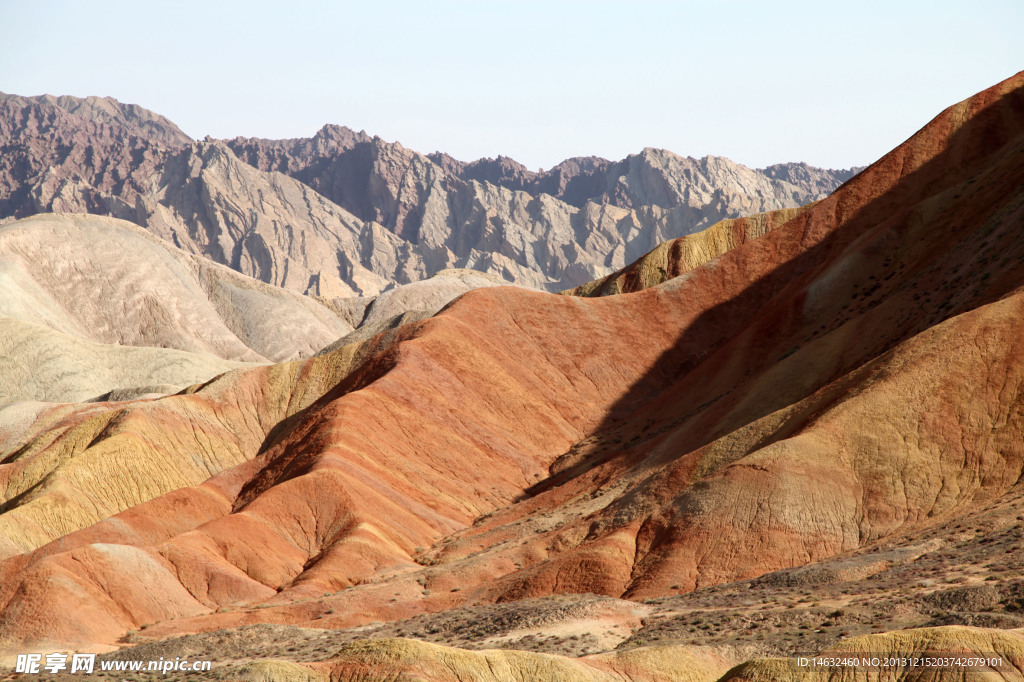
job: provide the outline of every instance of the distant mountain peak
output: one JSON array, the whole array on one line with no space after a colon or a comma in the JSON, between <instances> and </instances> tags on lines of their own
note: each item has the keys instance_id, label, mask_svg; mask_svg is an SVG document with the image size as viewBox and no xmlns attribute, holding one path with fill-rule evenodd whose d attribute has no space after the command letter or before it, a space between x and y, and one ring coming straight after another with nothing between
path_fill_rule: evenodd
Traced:
<instances>
[{"instance_id":1,"label":"distant mountain peak","mask_svg":"<svg viewBox=\"0 0 1024 682\"><path fill-rule=\"evenodd\" d=\"M824 169L780 164L763 173L719 157L695 159L650 146L617 162L593 156L570 158L540 173L505 155L465 162L441 152L425 155L376 135L329 123L310 137L274 140L250 137L194 142L169 121L141 107L102 97L23 97L0 95L0 174L0 219L51 211L86 212L128 219L175 243L270 283L323 296L371 295L389 286L420 280L447 268L473 267L531 286L560 290L609 274L665 240L698 231L721 219L804 204L823 197L847 178Z\"/></svg>"}]
</instances>

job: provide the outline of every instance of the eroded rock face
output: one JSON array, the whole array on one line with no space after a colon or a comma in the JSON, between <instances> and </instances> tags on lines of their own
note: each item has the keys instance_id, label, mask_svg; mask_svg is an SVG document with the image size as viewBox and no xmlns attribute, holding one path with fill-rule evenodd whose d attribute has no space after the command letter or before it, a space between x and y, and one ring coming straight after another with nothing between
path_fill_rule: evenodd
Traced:
<instances>
[{"instance_id":1,"label":"eroded rock face","mask_svg":"<svg viewBox=\"0 0 1024 682\"><path fill-rule=\"evenodd\" d=\"M154 191L136 199L137 221L158 236L190 252L202 255L261 281L295 291L329 297L373 295L401 278L401 267L410 267L415 275L424 272L415 253L402 262L397 258L401 240L358 219L301 183L282 174L261 172L239 161L221 142L196 142L169 158L154 178ZM362 260L370 261L372 269L364 266Z\"/></svg>"},{"instance_id":2,"label":"eroded rock face","mask_svg":"<svg viewBox=\"0 0 1024 682\"><path fill-rule=\"evenodd\" d=\"M135 194L146 191L151 177L172 151L191 142L173 123L137 105L126 105L109 98L29 97L1 94L0 99L0 216L19 218L42 212L86 212L128 218L133 212Z\"/></svg>"},{"instance_id":3,"label":"eroded rock face","mask_svg":"<svg viewBox=\"0 0 1024 682\"><path fill-rule=\"evenodd\" d=\"M472 268L523 285L555 291L579 285L626 265L662 242L747 213L797 206L822 197L853 173L788 164L757 172L718 156L695 160L651 148L617 163L595 158L570 159L545 173L534 173L506 157L463 163L442 154L428 156L340 126L325 126L312 138L285 140L248 139L191 141L166 118L110 99L1 96L0 106L0 218L18 218L41 212L85 212L128 219L182 248L207 257L267 283L325 297L372 297L393 285L419 281L448 268Z\"/></svg>"},{"instance_id":4,"label":"eroded rock face","mask_svg":"<svg viewBox=\"0 0 1024 682\"><path fill-rule=\"evenodd\" d=\"M361 219L375 222L420 248L428 273L443 267L472 267L532 286L558 290L558 284L581 283L627 263L665 240L698 231L721 219L800 205L822 198L855 172L817 169L803 164L782 164L757 172L721 157L687 158L653 148L616 163L594 157L568 160L545 173L532 172L505 156L466 164L441 153L425 156L375 137L332 126L323 128L313 139L283 141L237 138L227 143L237 155L260 168L285 172L314 188Z\"/></svg>"},{"instance_id":5,"label":"eroded rock face","mask_svg":"<svg viewBox=\"0 0 1024 682\"><path fill-rule=\"evenodd\" d=\"M744 578L898 540L903 534L960 519L1014 495L1024 467L1024 292L1024 241L1019 239L1024 181L1024 73L943 111L920 132L830 196L784 220L726 224L712 240L731 239L734 247L703 263L702 250L676 249L664 261L685 274L623 296L575 297L498 286L468 292L434 316L300 362L236 371L186 394L153 402L65 407L38 417L20 446L0 457L5 502L1 516L0 610L0 646L10 650L43 642L110 644L142 624L153 638L257 622L344 627L458 606L562 593L595 593L637 600ZM91 486L98 470L117 485Z\"/></svg>"}]
</instances>

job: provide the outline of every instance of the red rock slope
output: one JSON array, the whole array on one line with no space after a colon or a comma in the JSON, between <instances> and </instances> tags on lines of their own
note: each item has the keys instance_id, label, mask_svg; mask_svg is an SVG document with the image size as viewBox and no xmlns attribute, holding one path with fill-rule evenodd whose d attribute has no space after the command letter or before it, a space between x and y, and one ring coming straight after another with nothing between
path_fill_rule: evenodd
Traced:
<instances>
[{"instance_id":1,"label":"red rock slope","mask_svg":"<svg viewBox=\"0 0 1024 682\"><path fill-rule=\"evenodd\" d=\"M904 531L966 515L1015 489L1024 467L1020 393L1024 331L1024 73L944 111L919 133L808 211L670 282L628 295L586 299L499 288L470 292L432 318L282 371L237 372L191 394L140 405L92 406L89 418L109 424L71 437L84 412L67 408L34 428L30 444L0 458L4 532L17 538L0 567L0 648L110 642L143 625L151 636L267 621L343 626L477 601L499 601L553 593L594 592L637 599L747 577L899 537ZM199 461L214 478L152 485L161 472ZM104 521L65 512L70 506L121 513ZM248 424L242 439L233 428L215 428L223 411ZM235 453L231 459L196 458L196 450ZM105 476L121 476L120 487L96 485Z\"/></svg>"}]
</instances>

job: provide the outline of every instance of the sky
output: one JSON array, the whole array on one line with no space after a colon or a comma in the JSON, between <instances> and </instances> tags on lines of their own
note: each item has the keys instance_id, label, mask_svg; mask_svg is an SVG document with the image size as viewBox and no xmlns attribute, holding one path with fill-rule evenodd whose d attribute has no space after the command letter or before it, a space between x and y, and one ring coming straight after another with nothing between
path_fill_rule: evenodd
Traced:
<instances>
[{"instance_id":1,"label":"sky","mask_svg":"<svg viewBox=\"0 0 1024 682\"><path fill-rule=\"evenodd\" d=\"M0 0L0 91L22 95L99 95L139 104L167 117L193 138L249 136L279 138L311 136L326 123L345 125L425 153L441 150L463 160L505 155L534 168L548 168L567 157L594 155L617 159L651 146L690 156L721 155L752 167L797 160L828 168L869 164L915 132L942 109L1024 69L1024 2L1017 0L931 1L642 2L567 1L305 2L79 2Z\"/></svg>"}]
</instances>

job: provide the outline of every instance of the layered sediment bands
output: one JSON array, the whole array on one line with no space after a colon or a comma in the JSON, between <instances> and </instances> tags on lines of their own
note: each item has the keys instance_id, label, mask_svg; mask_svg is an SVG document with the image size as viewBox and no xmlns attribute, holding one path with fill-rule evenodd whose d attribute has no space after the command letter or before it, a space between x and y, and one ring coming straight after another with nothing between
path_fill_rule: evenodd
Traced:
<instances>
[{"instance_id":1,"label":"layered sediment bands","mask_svg":"<svg viewBox=\"0 0 1024 682\"><path fill-rule=\"evenodd\" d=\"M813 206L813 202L798 208L787 208L740 218L723 220L702 231L683 237L665 242L626 267L605 277L562 292L566 295L585 296L603 296L634 292L654 286L684 274L708 262L743 243L761 236L790 220Z\"/></svg>"},{"instance_id":2,"label":"layered sediment bands","mask_svg":"<svg viewBox=\"0 0 1024 682\"><path fill-rule=\"evenodd\" d=\"M630 682L652 682L671 679L680 682L713 682L729 669L729 662L712 652L682 647L651 647L575 658L512 650L469 651L412 640L392 639L356 643L345 647L329 660L308 666L266 663L250 670L251 679L266 679L327 680L351 681L373 679L422 679L440 682L526 680L561 682L608 682L626 680Z\"/></svg>"},{"instance_id":3,"label":"layered sediment bands","mask_svg":"<svg viewBox=\"0 0 1024 682\"><path fill-rule=\"evenodd\" d=\"M938 522L995 498L1016 485L1021 471L1018 322L1023 254L1017 240L1022 206L1024 106L1019 76L944 112L921 132L829 198L784 225L655 290L672 291L704 308L652 371L633 387L637 399L647 396L655 376L671 372L676 381L621 425L610 421L601 435L565 456L546 495L566 497L604 488L615 501L546 539L547 546L572 548L509 577L493 594L500 599L583 589L587 575L605 575L606 589L634 597L655 596L676 585L684 589L755 575L778 566L804 563L889 536L911 526ZM632 475L637 485L622 485Z\"/></svg>"},{"instance_id":4,"label":"layered sediment bands","mask_svg":"<svg viewBox=\"0 0 1024 682\"><path fill-rule=\"evenodd\" d=\"M822 658L910 658L915 659L932 658L953 659L958 658L996 660L997 665L952 665L927 668L922 666L883 666L873 669L869 666L836 666L831 669L810 670L797 665L797 661L780 659L756 659L743 663L721 677L721 682L782 682L812 680L847 682L866 679L895 680L927 680L937 682L960 680L1018 680L1024 672L1024 640L1019 631L1004 631L991 629L950 626L920 629L851 638L819 653Z\"/></svg>"},{"instance_id":5,"label":"layered sediment bands","mask_svg":"<svg viewBox=\"0 0 1024 682\"><path fill-rule=\"evenodd\" d=\"M158 400L54 407L41 412L13 449L0 460L0 487L4 491L0 517L0 552L5 558L31 549L176 489L198 485L215 474L253 459L275 439L275 427L313 403L348 371L359 351L359 346L351 346L304 363L289 363L233 371L183 393Z\"/></svg>"},{"instance_id":6,"label":"layered sediment bands","mask_svg":"<svg viewBox=\"0 0 1024 682\"><path fill-rule=\"evenodd\" d=\"M649 503L681 483L691 483L684 491L666 494L659 513L639 515L638 556L627 590L629 596L652 596L677 585L687 589L760 574L771 567L797 565L862 546L907 530L969 513L1012 489L1021 476L1024 453L1017 438L1022 426L1020 316L1024 309L1024 296L1017 295L955 318L906 341L873 362L820 389L809 398L750 422L678 461L634 490ZM833 352L843 352L837 340L826 340L788 358L735 399L724 398L718 412L718 428L747 419L787 383L799 386L809 367L828 372L834 369ZM646 456L656 460L669 458L686 430L669 432ZM617 505L598 516L607 524L622 523L622 510ZM868 330L857 324L843 334L847 343ZM671 415L658 409L651 417L658 421ZM965 385L964 375L977 380Z\"/></svg>"},{"instance_id":7,"label":"layered sediment bands","mask_svg":"<svg viewBox=\"0 0 1024 682\"><path fill-rule=\"evenodd\" d=\"M184 580L189 594L202 595L207 612L225 605L270 600L285 607L301 595L309 596L417 568L411 556L444 535L468 526L474 518L509 503L544 475L551 461L601 420L607 408L672 339L667 308L657 334L636 330L628 314L602 320L573 299L523 291L513 296L488 296L489 289L467 293L440 316L402 328L392 345L373 354L309 410L285 423L262 456L265 466L245 483L227 514L171 539L134 537L149 557L158 554L168 563L164 581ZM91 545L117 543L98 526L88 530L90 546L66 552L78 542L74 534L8 564L24 577L10 583L5 609L28 614L53 599L68 599L65 581L49 581L52 571L76 573ZM29 616L1 633L4 638L47 635L57 639L82 637L82 628L104 642L157 617L128 598L138 576L128 570L119 576L94 577L105 597L87 600L106 617L58 625L50 619L28 628ZM637 352L613 366L586 359L592 350L619 339L646 345L648 352ZM586 341L565 334L527 313L549 299L561 309L553 313L571 319ZM206 396L213 386L193 395L154 402L149 410L187 399L193 415L221 409ZM270 424L273 413L255 396L245 400L232 391L230 405L258 405L254 412ZM17 528L27 527L25 503L20 498L4 516ZM222 449L242 449L228 442L233 428L202 436ZM521 363L521 349L540 344L549 351L528 366ZM298 366L303 367L354 351L347 347ZM175 616L192 615L190 601L177 602ZM256 432L244 452L255 454L253 445L268 429L249 429ZM476 329L465 320L490 319L487 330ZM168 594L182 594L180 585L160 583ZM54 457L53 448L40 443L40 458ZM233 376L253 382L254 369ZM149 515L143 505L124 514ZM152 571L145 572L147 584L158 584ZM210 618L236 618L238 614L216 614ZM91 447L100 449L111 440L107 437ZM471 412L460 411L463 404L478 406ZM33 454L26 450L13 465ZM177 432L168 423L167 438ZM91 431L79 440L91 442Z\"/></svg>"},{"instance_id":8,"label":"layered sediment bands","mask_svg":"<svg viewBox=\"0 0 1024 682\"><path fill-rule=\"evenodd\" d=\"M468 292L435 316L295 365L279 390L228 390L221 407L215 384L182 397L116 407L146 414L185 399L190 411L221 421L222 409L265 420L244 430L244 449L225 430L223 451L242 453L215 480L161 495L40 547L46 514L12 525L36 551L11 556L0 567L0 646L11 649L44 640L108 644L143 624L151 638L258 622L344 627L458 606L561 593L599 593L637 599L726 582L898 540L905 534L967 517L1017 492L1024 461L1021 394L1024 286L1024 75L1019 75L944 111L916 135L822 201L754 239L739 238L735 247L669 281L620 296L574 297L497 287ZM0 465L59 460L57 431L37 429L37 445ZM56 486L20 473L22 497L7 497L1 522ZM166 416L161 438L188 443L166 447L168 461L188 461L192 430ZM194 514L186 523L153 525L179 494ZM261 387L280 366L227 375ZM54 606L74 602L71 615ZM80 441L96 440L88 426ZM158 602L140 595L171 595Z\"/></svg>"},{"instance_id":9,"label":"layered sediment bands","mask_svg":"<svg viewBox=\"0 0 1024 682\"><path fill-rule=\"evenodd\" d=\"M0 406L19 400L56 402L125 399L172 393L243 365L297 359L367 339L399 322L428 317L457 296L474 288L508 284L499 278L471 271L443 271L432 278L392 289L374 298L320 300L271 286L174 247L127 221L83 214L41 214L0 227ZM352 337L353 324L364 326Z\"/></svg>"},{"instance_id":10,"label":"layered sediment bands","mask_svg":"<svg viewBox=\"0 0 1024 682\"><path fill-rule=\"evenodd\" d=\"M508 282L497 277L471 270L456 269L442 271L427 279L400 286L386 291L375 297L343 300L336 299L332 302L341 310L346 306L353 322L358 328L321 350L322 354L352 343L367 340L378 334L433 315L446 305L463 294L473 289L498 286L509 286Z\"/></svg>"},{"instance_id":11,"label":"layered sediment bands","mask_svg":"<svg viewBox=\"0 0 1024 682\"><path fill-rule=\"evenodd\" d=\"M811 666L794 658L756 658L733 666L719 653L698 647L674 646L653 646L574 658L512 650L470 651L403 639L373 640L347 645L325 662L300 664L270 661L253 664L242 673L245 680L350 681L372 679L423 679L439 682L499 680L575 680L590 682L625 680L632 682L672 680L682 682L756 682L886 680L927 680L937 682L960 680L1019 680L1024 669L1024 639L1018 631L948 626L856 637L819 652L805 652L805 659L865 661L864 665ZM984 659L985 663L969 665L925 666L923 659ZM871 660L915 659L915 664L871 666Z\"/></svg>"}]
</instances>

